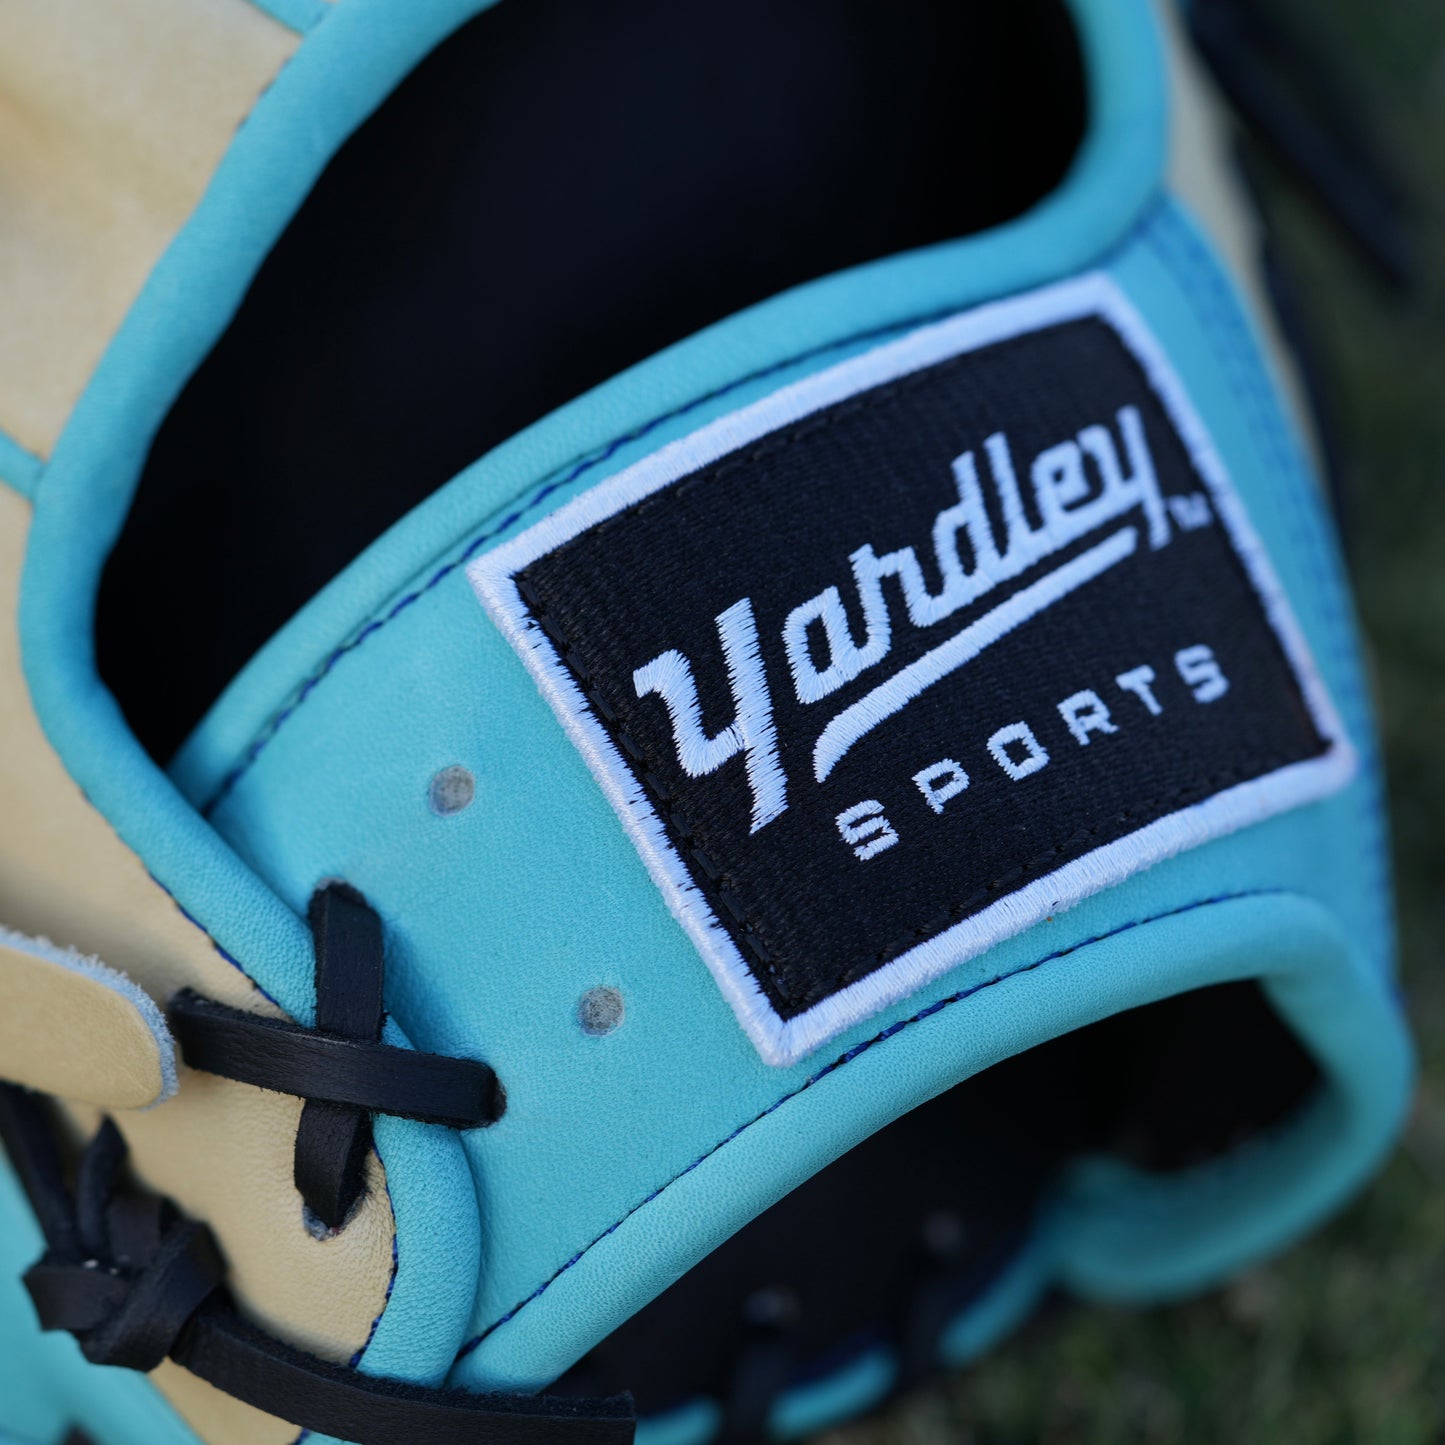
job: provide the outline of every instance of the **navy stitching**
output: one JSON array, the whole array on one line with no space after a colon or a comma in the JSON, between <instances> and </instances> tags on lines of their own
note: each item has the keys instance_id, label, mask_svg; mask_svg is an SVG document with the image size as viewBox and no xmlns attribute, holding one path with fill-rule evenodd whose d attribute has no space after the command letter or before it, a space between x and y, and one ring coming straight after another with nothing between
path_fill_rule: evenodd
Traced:
<instances>
[{"instance_id":1,"label":"navy stitching","mask_svg":"<svg viewBox=\"0 0 1445 1445\"><path fill-rule=\"evenodd\" d=\"M671 411L656 416L572 463L567 471L542 485L528 500L470 542L459 556L441 566L424 584L399 599L387 612L369 621L357 633L336 648L301 686L294 698L266 723L235 766L222 780L214 795L199 810L208 817L250 768L286 722L333 669L347 655L470 560L478 550L583 475L611 459L622 447L642 438L669 421L685 415L744 386L845 347L903 331L953 313L957 307L936 310L833 341L778 361L698 396Z\"/></svg>"},{"instance_id":2,"label":"navy stitching","mask_svg":"<svg viewBox=\"0 0 1445 1445\"><path fill-rule=\"evenodd\" d=\"M602 447L577 459L566 473L542 485L534 495L497 524L475 538L457 559L443 565L421 586L400 599L389 611L367 623L357 634L337 647L305 682L292 700L265 724L237 764L222 780L213 796L198 810L207 818L254 763L287 720L343 657L471 559L479 548L502 533L557 492L615 455L622 447L648 435L665 423L687 414L742 387L850 346L895 335L988 302L982 297L973 303L956 303L932 309L810 348L719 386L614 438ZM1144 232L1148 221L1140 221L1080 269L1106 267Z\"/></svg>"},{"instance_id":3,"label":"navy stitching","mask_svg":"<svg viewBox=\"0 0 1445 1445\"><path fill-rule=\"evenodd\" d=\"M398 1231L395 1221L395 1207L388 1181L384 1177L383 1186L393 1218L391 1250L391 1269L382 1303L370 1326L366 1339L351 1357L348 1363L349 1368L356 1369L373 1340L394 1291L399 1265ZM373 1148L375 1154L380 1160L380 1151Z\"/></svg>"},{"instance_id":4,"label":"navy stitching","mask_svg":"<svg viewBox=\"0 0 1445 1445\"><path fill-rule=\"evenodd\" d=\"M353 1354L348 1362L348 1368L355 1370L359 1367L365 1353L372 1343L395 1288L399 1264L398 1238L399 1232L395 1224L395 1211L389 1183L384 1180L383 1184L393 1216L393 1225L391 1255L391 1270L382 1304L371 1324L365 1341ZM309 1428L303 1428L290 1445L299 1445L315 1436Z\"/></svg>"},{"instance_id":5,"label":"navy stitching","mask_svg":"<svg viewBox=\"0 0 1445 1445\"><path fill-rule=\"evenodd\" d=\"M459 557L443 565L423 584L335 649L260 733L202 811L209 814L254 763L278 731L340 660L466 563L487 542L501 534L556 493L656 428L750 383L841 348L924 323L957 308L946 308L828 343L738 378L613 439L598 451L578 459L566 473L545 484L495 526L476 537ZM1167 266L1173 261L1214 293L1207 299L1184 288L1198 313L1222 341L1228 382L1282 469L1298 478L1302 466L1274 408L1262 403L1243 371L1262 382L1251 352L1242 343L1220 279L1201 257L1199 244L1164 204L1138 230ZM490 1334L508 1322L631 1217L753 1125L869 1049L911 1026L996 984L1143 925L1217 903L1271 894L1267 889L1220 895L1129 923L986 980L936 1002L852 1048L740 1126L661 1185L580 1250L529 1295L458 1350L457 1360L467 1357ZM1308 544L1304 549L1329 612L1330 646L1341 664L1341 680L1357 710L1364 706L1333 575L1323 556L1317 519L1294 490L1295 533ZM1376 845L1370 850L1378 884L1373 892L1377 912L1381 912L1384 863L1379 841L1381 829L1378 797L1372 788L1363 810ZM393 1273L386 1292L388 1303L397 1277L397 1241L393 1237ZM1358 743L1367 757L1373 753L1368 736ZM213 939L223 958L240 967ZM368 1346L379 1323L379 1314L368 1336ZM352 1357L355 1365L367 1346Z\"/></svg>"},{"instance_id":6,"label":"navy stitching","mask_svg":"<svg viewBox=\"0 0 1445 1445\"><path fill-rule=\"evenodd\" d=\"M190 913L174 894L153 874L147 870L147 875L166 895L183 918L201 932L216 953L246 979L262 997L289 1015L289 1011L283 1009L278 1000L270 993L246 970L242 964L215 939L197 917Z\"/></svg>"},{"instance_id":7,"label":"navy stitching","mask_svg":"<svg viewBox=\"0 0 1445 1445\"><path fill-rule=\"evenodd\" d=\"M478 1347L489 1335L515 1317L526 1306L541 1296L555 1281L581 1261L584 1256L623 1225L628 1219L658 1198L670 1186L693 1171L751 1127L775 1112L783 1105L872 1048L908 1028L999 983L1021 975L1094 944L1109 940L1143 925L1227 901L1256 897L1283 896L1278 890L1246 890L1198 900L1161 913L1134 920L987 979L934 1002L908 1018L894 1022L870 1038L851 1048L728 1134L647 1195L583 1247L530 1294L462 1346L456 1357L459 1362Z\"/></svg>"}]
</instances>

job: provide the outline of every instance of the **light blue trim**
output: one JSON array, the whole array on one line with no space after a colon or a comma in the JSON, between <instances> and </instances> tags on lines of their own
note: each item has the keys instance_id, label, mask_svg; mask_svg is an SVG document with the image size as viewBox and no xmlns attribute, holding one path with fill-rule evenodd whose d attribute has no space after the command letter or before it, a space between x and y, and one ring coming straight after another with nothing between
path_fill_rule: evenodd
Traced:
<instances>
[{"instance_id":1,"label":"light blue trim","mask_svg":"<svg viewBox=\"0 0 1445 1445\"><path fill-rule=\"evenodd\" d=\"M304 35L332 13L334 5L338 0L288 0L249 0L252 4L289 29Z\"/></svg>"},{"instance_id":2,"label":"light blue trim","mask_svg":"<svg viewBox=\"0 0 1445 1445\"><path fill-rule=\"evenodd\" d=\"M199 1441L145 1376L125 1369L96 1367L86 1362L73 1338L61 1333L41 1333L21 1276L41 1256L45 1245L33 1213L8 1162L0 1152L0 1432L10 1431L22 1439L52 1445L77 1425L101 1445L200 1445Z\"/></svg>"},{"instance_id":3,"label":"light blue trim","mask_svg":"<svg viewBox=\"0 0 1445 1445\"><path fill-rule=\"evenodd\" d=\"M714 1401L699 1399L679 1407L661 1416L640 1421L635 1436L635 1445L708 1445L722 1424L722 1411Z\"/></svg>"},{"instance_id":4,"label":"light blue trim","mask_svg":"<svg viewBox=\"0 0 1445 1445\"><path fill-rule=\"evenodd\" d=\"M1367 877L1361 891L1364 909L1357 943L1382 971L1392 974L1397 960L1389 836L1381 759L1371 697L1362 673L1363 642L1336 526L1311 456L1278 392L1258 326L1225 272L1200 224L1177 199L1169 195L1144 230L1148 249L1170 274L1175 293L1188 298L1192 344L1213 347L1217 360L1209 384L1227 391L1240 422L1248 429L1259 453L1258 464L1277 479L1275 485L1259 489L1249 503L1256 517L1263 507L1279 513L1278 527L1288 540L1279 550L1296 573L1283 579L1289 596L1308 599L1312 615L1302 619L1322 666L1326 664L1361 765L1351 796Z\"/></svg>"},{"instance_id":5,"label":"light blue trim","mask_svg":"<svg viewBox=\"0 0 1445 1445\"><path fill-rule=\"evenodd\" d=\"M0 481L8 484L23 497L33 498L45 465L41 458L30 452L4 433L0 431Z\"/></svg>"},{"instance_id":6,"label":"light blue trim","mask_svg":"<svg viewBox=\"0 0 1445 1445\"><path fill-rule=\"evenodd\" d=\"M632 446L617 452L614 439L636 432L646 436L645 453L716 412L706 399L725 387L734 406L789 379L773 370L756 390L736 391L738 380L804 357L799 372L815 370L831 349L856 350L857 342L1084 269L1120 240L1154 195L1164 168L1167 126L1162 57L1146 0L1071 0L1079 20L1095 105L1090 131L1063 186L1021 219L987 233L891 257L829 276L771 298L689 338L611 379L504 443L402 519L303 608L241 672L174 764L174 775L188 797L200 804L214 796L226 774L294 699L300 678L316 676L338 645L398 601L430 560L441 562L490 518L549 478L563 478L600 449L620 463L640 453ZM657 417L679 415L678 425L654 429Z\"/></svg>"},{"instance_id":7,"label":"light blue trim","mask_svg":"<svg viewBox=\"0 0 1445 1445\"><path fill-rule=\"evenodd\" d=\"M989 1291L955 1319L942 1336L939 1348L940 1363L951 1369L959 1369L979 1359L1026 1321L1052 1284L1057 1266L1056 1227L1046 1223L1017 1259L1013 1261Z\"/></svg>"},{"instance_id":8,"label":"light blue trim","mask_svg":"<svg viewBox=\"0 0 1445 1445\"><path fill-rule=\"evenodd\" d=\"M467 0L346 0L293 55L242 126L192 218L168 248L99 364L54 450L33 523L21 595L21 642L36 711L71 774L167 889L205 914L208 931L304 1024L314 1016L310 940L305 926L185 803L132 737L119 710L95 675L91 621L100 571L122 524L151 439L180 389L230 319L258 266L335 149L444 34L483 5Z\"/></svg>"},{"instance_id":9,"label":"light blue trim","mask_svg":"<svg viewBox=\"0 0 1445 1445\"><path fill-rule=\"evenodd\" d=\"M1304 1115L1267 1140L1185 1173L1148 1177L1113 1160L1080 1161L1064 1190L1060 1214L1060 1281L1082 1297L1116 1300L1154 1300L1187 1295L1264 1256L1320 1219L1375 1168L1400 1127L1413 1084L1412 1048L1389 987L1320 905L1291 901L1271 949L1273 957L1263 984L1271 1002L1316 1059L1324 1077L1334 1083ZM1220 1068L1229 1067L1228 1053L1221 1052Z\"/></svg>"},{"instance_id":10,"label":"light blue trim","mask_svg":"<svg viewBox=\"0 0 1445 1445\"><path fill-rule=\"evenodd\" d=\"M528 1016L532 1051L614 1093L637 1147L617 1150L597 1194L628 1196L589 1245L591 1199L546 1199L522 1260L493 1249L483 1276L479 1324L497 1326L453 1374L467 1384L537 1386L758 1209L895 1116L999 1057L1148 998L1265 969L1289 1018L1328 1064L1350 1063L1333 1103L1344 1132L1333 1155L1306 1129L1289 1156L1309 1185L1252 1202L1238 1179L1190 1177L1173 1218L1218 1200L1216 1243L1161 1262L1177 1286L1289 1236L1370 1169L1398 1123L1408 1085L1409 1054L1382 968L1377 914L1359 903L1377 880L1347 884L1335 911L1283 888L1266 898L1222 896L1311 861L1309 832L1357 826L1360 793L1349 801L1265 827L1162 866L989 956L860 1033L831 1071L762 1072L683 976L652 974L608 1052L547 1037L550 1015ZM437 0L347 0L307 40L247 121L194 217L166 254L106 355L55 451L38 503L21 609L26 664L42 721L80 783L155 873L290 1010L311 1018L310 942L297 914L192 811L140 751L94 673L89 624L99 574L161 418L231 315L262 258L332 150L434 41L478 6ZM1162 73L1146 0L1076 0L1096 104L1095 125L1065 188L1027 217L997 232L847 271L765 302L631 369L501 447L397 526L276 637L234 685L177 774L199 793L218 781L331 652L514 502L556 477L549 506L588 480L781 380L871 336L1087 268L1118 247L1155 197L1164 157ZM1278 460L1272 400L1227 335L1214 350L1200 342L1167 263L1131 250L1120 276L1180 363L1225 451L1257 468L1253 495L1295 597L1358 743L1369 733L1347 624L1317 517L1296 515L1294 463ZM364 1366L433 1379L461 1336L480 1228L455 1139L400 1122L377 1135L395 1188L400 1270ZM1076 1289L1125 1296L1159 1276L1163 1215L1081 1170L1066 1205L1077 1240L1063 1257ZM571 1077L532 1070L521 1078L510 1117L467 1145L493 1232L510 1242L519 1182L542 1194L567 1168L525 1145L572 1143L547 1113ZM658 904L620 861L612 901L634 947L633 979L678 956ZM275 886L298 900L314 880L312 838L252 839ZM638 1121L687 1097L685 1167L661 1168L663 1141ZM657 1100L644 1092L659 1063L707 1086ZM671 1029L643 1062L648 1017L671 1024L680 1000L693 1010L693 1028ZM501 1015L487 1026L517 1051L522 1021ZM581 945L557 967L603 968ZM337 669L336 697L366 681ZM576 761L550 753L544 763L561 775ZM325 688L299 717L324 717ZM1307 953L1315 982L1293 979ZM1191 278L1206 289L1216 285L1206 266ZM1238 370L1235 393L1214 373ZM1283 932L1304 952L1277 948Z\"/></svg>"},{"instance_id":11,"label":"light blue trim","mask_svg":"<svg viewBox=\"0 0 1445 1445\"><path fill-rule=\"evenodd\" d=\"M824 1378L791 1388L776 1402L769 1420L769 1433L777 1440L795 1440L811 1435L869 1411L885 1399L894 1382L897 1367L892 1352L880 1347L869 1351Z\"/></svg>"},{"instance_id":12,"label":"light blue trim","mask_svg":"<svg viewBox=\"0 0 1445 1445\"><path fill-rule=\"evenodd\" d=\"M191 219L168 248L98 366L54 450L32 529L20 605L23 655L38 715L72 775L150 870L273 997L304 1023L314 1016L310 942L302 921L198 816L138 746L95 671L91 621L101 569L126 515L151 439L183 385L227 324L261 262L333 152L438 40L485 5L477 0L347 0L314 29L246 119ZM1141 210L1163 165L1161 66L1145 0L1076 0L1098 100L1094 126L1067 185L1032 215L992 236L880 263L767 302L652 363L676 405L773 359L895 321L913 310L962 305L985 294L1030 284L1109 245ZM639 425L658 409L656 396L632 395L623 378L518 440L490 486L447 489L308 611L310 628L335 622L339 608L376 607L416 569L416 542L434 552L459 533L459 516L483 517L504 493L559 465L619 419L614 402ZM418 1265L430 1250L469 1257L479 1227L474 1191L433 1189L396 1199L400 1262L388 1315L427 1297ZM404 1121L386 1132L388 1169L399 1179L446 1149L462 1159L457 1139ZM419 1337L410 1367L428 1376L448 1362L466 1333L465 1311ZM1136 21L1112 39L1122 11Z\"/></svg>"},{"instance_id":13,"label":"light blue trim","mask_svg":"<svg viewBox=\"0 0 1445 1445\"><path fill-rule=\"evenodd\" d=\"M442 1384L452 1364L434 1345L436 1338L447 1339L470 1310L481 1265L481 1232L474 1209L449 1221L444 1248L424 1231L434 1223L437 1210L433 1201L469 1200L474 1190L464 1155L448 1132L377 1114L373 1123L376 1147L383 1160L404 1160L404 1166L388 1170L387 1189L397 1224L394 1246L397 1252L396 1281L364 1352L364 1369L369 1373L432 1385ZM301 1437L310 1445L347 1445L333 1437L307 1432Z\"/></svg>"},{"instance_id":14,"label":"light blue trim","mask_svg":"<svg viewBox=\"0 0 1445 1445\"><path fill-rule=\"evenodd\" d=\"M1177 1280L1180 1270L1204 1280L1212 1258L1241 1262L1285 1241L1370 1173L1391 1143L1408 1101L1412 1054L1388 983L1358 954L1326 907L1310 898L1276 893L1215 900L1132 925L1041 964L1026 938L1000 948L992 967L1014 970L931 1004L921 998L913 1021L881 1032L838 1064L792 1084L791 1093L656 1191L652 1199L601 1236L549 1281L544 1298L510 1314L453 1373L453 1382L473 1387L534 1388L561 1371L615 1320L642 1306L660 1278L672 1278L759 1209L760 1180L775 1197L814 1174L837 1154L960 1078L1096 1019L1189 989L1258 976L1282 981L1274 996L1286 1020L1329 1069L1344 1134L1331 1142L1314 1133L1288 1142L1289 1166L1299 1174L1283 1189L1280 1170L1262 1169L1235 1181L1236 1169L1205 1170L1160 1189L1177 1210L1179 1267L1162 1260ZM1070 1281L1084 1293L1103 1293L1108 1283L1088 1241L1107 1231L1121 1253L1114 1267L1139 1280L1161 1263L1153 1243L1167 1219L1161 1211L1149 1238L1133 1243L1117 1197L1073 1201L1059 1232L1074 1228L1084 1243L1068 1255ZM1194 1196L1219 1203L1222 1213L1200 1232L1188 1217ZM1169 864L1140 880L1157 886ZM1348 1073L1334 1072L1348 1056Z\"/></svg>"},{"instance_id":15,"label":"light blue trim","mask_svg":"<svg viewBox=\"0 0 1445 1445\"><path fill-rule=\"evenodd\" d=\"M304 1024L314 1019L311 943L304 922L200 819L140 748L95 672L91 620L101 569L125 516L151 440L182 386L228 322L262 260L336 148L446 33L485 6L485 0L345 0L314 29L244 121L193 216L168 248L103 357L55 448L32 526L21 597L22 651L37 713L73 777L155 876L268 993ZM387 1313L430 1321L404 1342L380 1328L359 1364L420 1380L441 1378L463 1337L476 1276L447 1276L447 1260L475 1261L480 1233L477 1204L459 1141L451 1133L408 1121L391 1121L376 1133L390 1174L431 1184L393 1193L400 1260Z\"/></svg>"}]
</instances>

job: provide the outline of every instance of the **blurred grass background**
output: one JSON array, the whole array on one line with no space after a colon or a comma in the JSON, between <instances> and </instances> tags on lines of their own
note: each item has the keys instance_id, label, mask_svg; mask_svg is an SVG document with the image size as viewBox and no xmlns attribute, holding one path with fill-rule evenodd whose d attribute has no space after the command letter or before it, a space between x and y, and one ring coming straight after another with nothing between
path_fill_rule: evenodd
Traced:
<instances>
[{"instance_id":1,"label":"blurred grass background","mask_svg":"<svg viewBox=\"0 0 1445 1445\"><path fill-rule=\"evenodd\" d=\"M1411 192L1420 274L1415 294L1393 297L1365 271L1287 178L1267 167L1262 172L1267 216L1317 349L1339 432L1348 548L1376 676L1392 798L1403 975L1423 1061L1419 1096L1405 1142L1379 1181L1342 1217L1287 1256L1192 1304L1150 1311L1063 1309L1038 1320L977 1368L947 1379L869 1424L825 1436L826 1445L1104 1445L1109 1442L1257 1445L1418 1445L1445 1440L1445 0L1295 0L1285 11L1336 52Z\"/></svg>"}]
</instances>

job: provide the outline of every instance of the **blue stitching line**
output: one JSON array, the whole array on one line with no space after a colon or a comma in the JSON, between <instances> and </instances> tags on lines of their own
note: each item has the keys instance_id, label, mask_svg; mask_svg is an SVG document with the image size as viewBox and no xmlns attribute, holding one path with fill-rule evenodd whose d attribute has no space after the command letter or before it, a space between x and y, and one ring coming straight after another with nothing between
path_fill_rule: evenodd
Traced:
<instances>
[{"instance_id":1,"label":"blue stitching line","mask_svg":"<svg viewBox=\"0 0 1445 1445\"><path fill-rule=\"evenodd\" d=\"M1283 896L1281 890L1246 890L1198 900L1155 915L1136 919L973 985L933 1003L908 1018L897 1021L842 1054L727 1135L642 1199L581 1249L521 1301L461 1347L456 1357L459 1362L478 1347L490 1334L517 1316L521 1310L541 1296L556 1280L580 1262L587 1253L622 1226L628 1219L659 1197L670 1186L693 1171L751 1127L775 1112L783 1105L872 1048L908 1028L999 983L1037 969L1047 963L1147 924L1227 901L1256 897Z\"/></svg>"},{"instance_id":2,"label":"blue stitching line","mask_svg":"<svg viewBox=\"0 0 1445 1445\"><path fill-rule=\"evenodd\" d=\"M183 918L201 932L216 953L236 970L267 1000L278 1008L283 1006L245 969L243 965L212 936L198 918L191 914L173 893L147 869L147 875L166 895Z\"/></svg>"},{"instance_id":3,"label":"blue stitching line","mask_svg":"<svg viewBox=\"0 0 1445 1445\"><path fill-rule=\"evenodd\" d=\"M839 339L797 354L729 382L643 424L574 461L565 473L554 477L500 521L472 540L460 556L444 564L421 586L400 598L387 612L369 621L354 635L336 648L304 683L291 701L263 727L240 761L223 779L214 795L199 810L208 817L246 773L282 727L342 659L475 556L477 551L568 485L614 456L621 448L644 437L666 423L691 412L742 387L837 350L919 326L957 310L950 306Z\"/></svg>"},{"instance_id":4,"label":"blue stitching line","mask_svg":"<svg viewBox=\"0 0 1445 1445\"><path fill-rule=\"evenodd\" d=\"M899 334L969 308L955 304L942 306L812 347L728 382L650 420L574 461L567 472L543 484L536 493L499 523L475 538L458 558L441 566L422 586L398 600L389 611L365 624L355 635L337 647L302 685L295 697L265 724L236 765L222 780L213 796L198 809L207 818L257 759L284 724L341 659L472 558L477 550L590 470L605 463L623 447L646 436L665 423L688 414L747 385L850 346ZM1147 225L1147 219L1139 222L1087 264L1089 268L1107 268L1117 256L1134 244Z\"/></svg>"},{"instance_id":5,"label":"blue stitching line","mask_svg":"<svg viewBox=\"0 0 1445 1445\"><path fill-rule=\"evenodd\" d=\"M1289 478L1290 530L1309 569L1320 601L1331 662L1340 681L1339 689L1359 723L1354 740L1365 776L1355 801L1372 876L1369 896L1378 938L1386 942L1393 934L1387 835L1379 783L1380 768L1372 722L1373 709L1359 676L1357 630L1349 616L1339 560L1328 543L1328 526L1315 483L1280 408L1231 290L1205 246L1174 207L1165 203L1148 219L1141 233L1160 261L1182 281L1181 292L1217 341L1224 374L1242 410L1282 474ZM1382 971L1386 970L1391 952L1388 942L1381 948Z\"/></svg>"},{"instance_id":6,"label":"blue stitching line","mask_svg":"<svg viewBox=\"0 0 1445 1445\"><path fill-rule=\"evenodd\" d=\"M398 1240L399 1232L395 1226L395 1210L394 1203L388 1182L384 1180L384 1187L393 1216L392 1246L391 1251L391 1270L383 1302L369 1329L366 1340L353 1354L349 1362L349 1367L354 1369L358 1367L366 1351L372 1343L386 1308L393 1294L399 1267L399 1249Z\"/></svg>"},{"instance_id":7,"label":"blue stitching line","mask_svg":"<svg viewBox=\"0 0 1445 1445\"><path fill-rule=\"evenodd\" d=\"M941 310L835 341L743 376L614 439L599 451L578 460L567 473L545 484L522 506L472 541L460 557L444 565L426 582L337 648L261 733L203 810L209 814L254 762L279 729L342 658L473 557L476 551L566 486L656 428L756 380L849 345L926 322ZM1198 313L1224 342L1227 380L1283 469L1299 477L1302 465L1273 408L1261 403L1256 386L1245 381L1242 372L1258 373L1228 305L1224 283L1201 253L1199 242L1164 204L1138 230L1166 265L1178 264L1213 293L1208 300L1185 288ZM457 1352L458 1361L476 1349L487 1336L512 1319L626 1220L749 1128L822 1079L887 1038L991 986L1139 926L1224 901L1268 895L1267 889L1220 895L1130 923L984 981L941 1000L854 1047L742 1125L657 1188L572 1257L534 1291ZM1317 517L1306 512L1296 493L1294 510L1301 538L1330 613L1330 640L1346 687L1357 709L1364 704L1342 618L1336 579L1321 553ZM1364 811L1375 846L1370 850L1378 881L1385 870L1379 843L1381 825L1377 794L1372 788ZM1380 886L1373 890L1377 912L1384 911ZM395 1281L396 1242L393 1238L393 1274L387 1293L388 1301ZM222 956L235 963L217 943Z\"/></svg>"},{"instance_id":8,"label":"blue stitching line","mask_svg":"<svg viewBox=\"0 0 1445 1445\"><path fill-rule=\"evenodd\" d=\"M391 1250L391 1269L382 1303L369 1328L365 1341L353 1354L348 1363L350 1368L355 1369L371 1344L394 1291L399 1265L398 1231L395 1222L395 1210L383 1160L383 1186L393 1218ZM205 928L155 876L146 873L168 897L181 916L199 930L218 955L245 977L260 994L279 1008L279 1004ZM291 1445L301 1445L313 1435L309 1429L302 1429Z\"/></svg>"},{"instance_id":9,"label":"blue stitching line","mask_svg":"<svg viewBox=\"0 0 1445 1445\"><path fill-rule=\"evenodd\" d=\"M348 1362L348 1369L357 1369L366 1351L371 1345L393 1293L395 1287L399 1265L398 1236L399 1232L393 1223L393 1228L391 1253L392 1257L391 1271L384 1298L379 1311L372 1321L365 1341L353 1354ZM302 1445L305 1441L316 1438L313 1431L303 1427L290 1445ZM388 1182L384 1182L388 1203L393 1209L393 1221L395 1220L394 1205Z\"/></svg>"}]
</instances>

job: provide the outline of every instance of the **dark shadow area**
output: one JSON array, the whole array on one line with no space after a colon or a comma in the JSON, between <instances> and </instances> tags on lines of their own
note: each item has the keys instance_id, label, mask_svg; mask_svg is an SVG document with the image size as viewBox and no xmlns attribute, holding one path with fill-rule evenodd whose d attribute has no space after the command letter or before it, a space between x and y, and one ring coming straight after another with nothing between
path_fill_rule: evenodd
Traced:
<instances>
[{"instance_id":1,"label":"dark shadow area","mask_svg":"<svg viewBox=\"0 0 1445 1445\"><path fill-rule=\"evenodd\" d=\"M996 1065L895 1121L816 1175L749 1224L610 1336L563 1380L561 1391L591 1396L631 1388L645 1417L701 1395L728 1400L760 1334L772 1333L794 1384L829 1374L877 1343L904 1355L924 1309L940 1328L995 1284L1030 1236L1041 1204L1071 1162L1085 1155L1112 1154L1143 1170L1169 1174L1221 1156L1289 1120L1320 1086L1318 1069L1252 982L1196 991L1117 1015Z\"/></svg>"},{"instance_id":2,"label":"dark shadow area","mask_svg":"<svg viewBox=\"0 0 1445 1445\"><path fill-rule=\"evenodd\" d=\"M105 575L98 613L99 666L143 743L164 760L255 650L366 545L458 471L532 421L646 356L743 307L842 267L987 228L1020 213L1059 183L1084 130L1082 67L1061 0L1012 0L1009 5L947 4L937 0L742 0L726 9L643 0L578 5L530 0L482 13L428 58L338 154L258 275L232 325L187 387L156 438L132 513ZM153 646L154 618L166 618L167 647Z\"/></svg>"}]
</instances>

